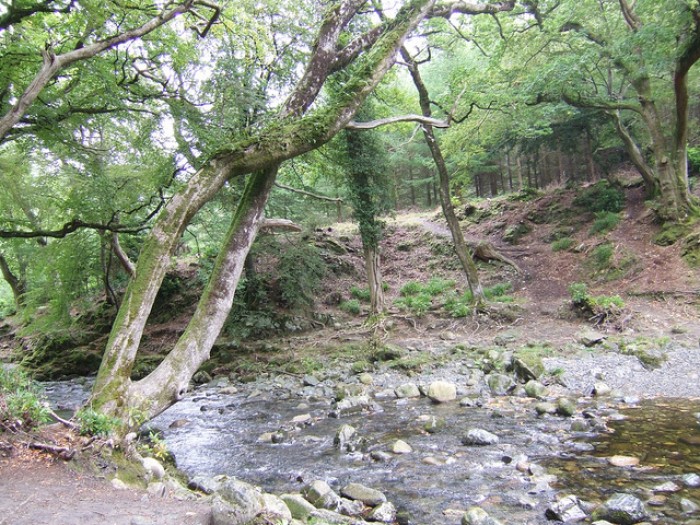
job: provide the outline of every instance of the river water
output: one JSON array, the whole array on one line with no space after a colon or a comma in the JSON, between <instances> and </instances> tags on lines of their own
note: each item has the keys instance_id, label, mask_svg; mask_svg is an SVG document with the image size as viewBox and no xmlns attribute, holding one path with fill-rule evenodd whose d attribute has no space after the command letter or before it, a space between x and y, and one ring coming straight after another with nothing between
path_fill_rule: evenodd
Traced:
<instances>
[{"instance_id":1,"label":"river water","mask_svg":"<svg viewBox=\"0 0 700 525\"><path fill-rule=\"evenodd\" d=\"M547 506L557 497L572 494L597 504L616 492L629 492L648 502L655 494L654 488L668 481L675 481L679 490L663 497L660 506L649 507L654 524L699 524L700 515L683 514L680 503L683 498L700 504L700 489L683 486L682 475L700 472L700 401L657 399L617 410L602 405L580 406L577 418L537 417L530 399L515 397L490 398L480 407L462 407L457 403L433 404L424 398L415 400L377 399L373 409L335 416L328 401L303 399L290 394L288 389L258 391L254 385L242 385L240 393L224 395L218 387L200 387L149 424L161 432L180 469L190 477L226 474L253 483L272 493L297 492L314 479L323 479L337 489L354 481L382 490L401 512L401 522L425 525L459 523L462 511L477 504L504 523L536 525L550 523L544 516ZM55 402L66 408L79 404L85 385L52 382L47 389ZM472 428L486 429L499 437L499 444L480 447L461 445L461 438ZM337 430L346 423L357 429L352 452L338 449L333 443ZM634 456L641 461L637 467L612 467L606 459L615 456ZM405 455L384 454L398 438L408 443L414 451Z\"/></svg>"}]
</instances>

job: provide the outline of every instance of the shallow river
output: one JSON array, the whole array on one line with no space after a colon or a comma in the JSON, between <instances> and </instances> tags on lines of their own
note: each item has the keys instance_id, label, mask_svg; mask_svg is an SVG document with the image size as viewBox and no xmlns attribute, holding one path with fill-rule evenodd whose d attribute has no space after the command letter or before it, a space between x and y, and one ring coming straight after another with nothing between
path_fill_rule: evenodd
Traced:
<instances>
[{"instance_id":1,"label":"shallow river","mask_svg":"<svg viewBox=\"0 0 700 525\"><path fill-rule=\"evenodd\" d=\"M424 399L414 400L377 399L377 410L330 417L331 408L326 401L311 402L269 391L250 396L255 388L246 386L245 392L223 396L217 388L201 388L154 420L150 425L161 431L180 468L190 476L228 474L253 483L272 493L296 492L313 479L323 479L336 488L355 481L384 491L401 512L401 522L425 525L458 523L464 510L476 504L508 524L546 524L545 509L558 495L574 494L587 501L600 502L615 492L630 492L647 502L654 494L652 489L667 481L676 481L679 491L665 495L661 506L650 507L652 522L667 524L699 524L700 514L683 514L680 509L681 497L700 503L700 489L686 488L680 480L683 474L700 473L700 401L657 400L617 411L594 407L590 410L599 428L608 426L604 432L572 432L572 420L553 416L537 417L530 399L497 397L482 407L462 408L456 403L435 405ZM501 438L499 444L482 447L464 446L460 440L470 428L486 429ZM354 426L360 439L354 452L340 451L333 443L337 431L343 423ZM414 452L403 455L385 455L383 462L372 459L371 452L386 451L397 438L409 443ZM640 465L636 467L612 467L605 458L616 455L638 457ZM58 403L67 406L81 388L63 386L48 388L55 400L59 389L67 394ZM425 432L426 423L437 422L436 433ZM292 419L309 414L310 420L294 424ZM278 433L274 444L266 433Z\"/></svg>"}]
</instances>

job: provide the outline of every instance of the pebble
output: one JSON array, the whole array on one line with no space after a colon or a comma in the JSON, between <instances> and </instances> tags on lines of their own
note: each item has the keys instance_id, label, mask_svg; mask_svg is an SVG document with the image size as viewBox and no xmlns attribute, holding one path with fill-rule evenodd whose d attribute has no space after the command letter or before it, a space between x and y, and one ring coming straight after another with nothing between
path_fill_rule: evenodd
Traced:
<instances>
[{"instance_id":1,"label":"pebble","mask_svg":"<svg viewBox=\"0 0 700 525\"><path fill-rule=\"evenodd\" d=\"M619 467L624 467L637 466L640 462L639 458L628 456L617 455L607 458L608 463L614 466Z\"/></svg>"},{"instance_id":2,"label":"pebble","mask_svg":"<svg viewBox=\"0 0 700 525\"><path fill-rule=\"evenodd\" d=\"M409 444L402 440L396 440L391 447L391 451L395 454L410 454L413 450Z\"/></svg>"}]
</instances>

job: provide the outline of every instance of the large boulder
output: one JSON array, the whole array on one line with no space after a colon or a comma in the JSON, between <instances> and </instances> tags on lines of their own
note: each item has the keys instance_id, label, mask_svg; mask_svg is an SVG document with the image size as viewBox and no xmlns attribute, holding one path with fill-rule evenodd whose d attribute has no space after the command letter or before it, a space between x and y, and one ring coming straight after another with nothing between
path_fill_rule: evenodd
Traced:
<instances>
[{"instance_id":1,"label":"large boulder","mask_svg":"<svg viewBox=\"0 0 700 525\"><path fill-rule=\"evenodd\" d=\"M492 373L487 376L486 380L492 394L498 396L502 396L507 394L515 387L515 383L511 377L507 375L498 373Z\"/></svg>"},{"instance_id":2,"label":"large boulder","mask_svg":"<svg viewBox=\"0 0 700 525\"><path fill-rule=\"evenodd\" d=\"M387 501L386 496L381 491L356 483L350 483L341 489L340 494L352 500L360 501L366 505L372 507L379 505Z\"/></svg>"},{"instance_id":3,"label":"large boulder","mask_svg":"<svg viewBox=\"0 0 700 525\"><path fill-rule=\"evenodd\" d=\"M548 519L566 523L580 522L588 517L581 507L578 498L575 496L571 495L565 497L549 506L544 514Z\"/></svg>"},{"instance_id":4,"label":"large boulder","mask_svg":"<svg viewBox=\"0 0 700 525\"><path fill-rule=\"evenodd\" d=\"M259 489L245 482L225 476L218 476L211 479L210 487L216 487L215 493L212 500L212 525L245 525L263 511L265 504L264 497Z\"/></svg>"},{"instance_id":5,"label":"large boulder","mask_svg":"<svg viewBox=\"0 0 700 525\"><path fill-rule=\"evenodd\" d=\"M325 481L319 480L315 480L304 488L302 491L303 497L318 509L337 510L340 504L340 498Z\"/></svg>"},{"instance_id":6,"label":"large boulder","mask_svg":"<svg viewBox=\"0 0 700 525\"><path fill-rule=\"evenodd\" d=\"M482 446L493 445L499 443L499 437L483 429L470 429L462 439L462 444L469 446Z\"/></svg>"},{"instance_id":7,"label":"large boulder","mask_svg":"<svg viewBox=\"0 0 700 525\"><path fill-rule=\"evenodd\" d=\"M443 381L435 381L428 386L427 395L434 403L441 403L455 400L457 396L456 387L454 384Z\"/></svg>"}]
</instances>

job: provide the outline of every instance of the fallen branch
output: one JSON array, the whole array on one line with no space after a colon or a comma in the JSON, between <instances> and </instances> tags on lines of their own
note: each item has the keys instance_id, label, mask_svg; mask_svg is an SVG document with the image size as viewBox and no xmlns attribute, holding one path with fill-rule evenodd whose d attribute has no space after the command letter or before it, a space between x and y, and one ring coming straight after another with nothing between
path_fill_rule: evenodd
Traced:
<instances>
[{"instance_id":1,"label":"fallen branch","mask_svg":"<svg viewBox=\"0 0 700 525\"><path fill-rule=\"evenodd\" d=\"M45 406L48 412L49 416L57 422L63 425L72 430L79 430L80 426L70 421L64 419L59 416L52 410L47 406Z\"/></svg>"},{"instance_id":2,"label":"fallen branch","mask_svg":"<svg viewBox=\"0 0 700 525\"><path fill-rule=\"evenodd\" d=\"M75 454L75 450L68 447L64 447L53 445L37 442L33 442L26 445L31 449L45 451L57 456L67 461L72 459Z\"/></svg>"},{"instance_id":3,"label":"fallen branch","mask_svg":"<svg viewBox=\"0 0 700 525\"><path fill-rule=\"evenodd\" d=\"M284 219L265 219L260 228L261 233L265 233L267 234L272 233L275 231L287 231L298 232L303 231L301 227L290 220Z\"/></svg>"}]
</instances>

